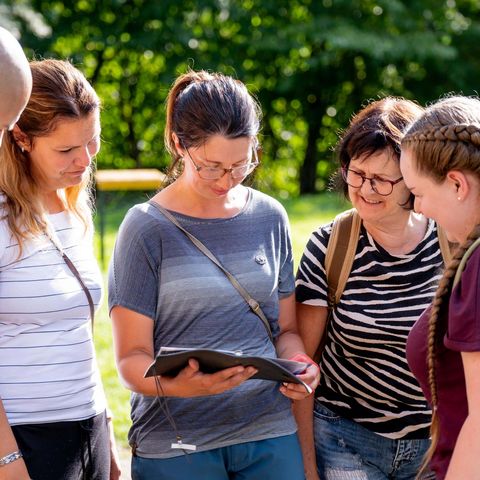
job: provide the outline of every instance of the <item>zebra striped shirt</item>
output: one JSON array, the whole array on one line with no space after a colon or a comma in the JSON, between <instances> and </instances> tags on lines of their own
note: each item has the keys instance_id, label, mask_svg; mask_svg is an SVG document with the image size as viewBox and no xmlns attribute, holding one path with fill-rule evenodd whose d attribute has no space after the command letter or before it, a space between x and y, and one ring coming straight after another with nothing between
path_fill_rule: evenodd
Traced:
<instances>
[{"instance_id":1,"label":"zebra striped shirt","mask_svg":"<svg viewBox=\"0 0 480 480\"><path fill-rule=\"evenodd\" d=\"M25 242L22 254L18 259L18 244L12 237L5 218L0 220L0 394L10 425L79 420L92 417L105 409L105 401L95 357L90 326L90 313L86 295L54 246L46 236L30 239ZM62 246L75 265L89 290L96 305L101 301L101 275L93 254L91 232L86 234L84 226L76 217L65 212L49 215L49 220Z\"/></svg>"},{"instance_id":2,"label":"zebra striped shirt","mask_svg":"<svg viewBox=\"0 0 480 480\"><path fill-rule=\"evenodd\" d=\"M340 301L333 313L327 330L327 341L321 360L321 383L317 395L318 400L343 417L353 420L367 429L390 439L411 439L428 438L431 412L418 384L408 367L405 353L407 336L414 323L431 301L441 274L443 262L434 221L429 221L425 237L410 254L393 256L381 247L362 226L351 272ZM327 307L327 285L324 265L326 250L332 227L331 223L320 228L312 234L302 257L297 274L296 287L297 301L309 305Z\"/></svg>"}]
</instances>

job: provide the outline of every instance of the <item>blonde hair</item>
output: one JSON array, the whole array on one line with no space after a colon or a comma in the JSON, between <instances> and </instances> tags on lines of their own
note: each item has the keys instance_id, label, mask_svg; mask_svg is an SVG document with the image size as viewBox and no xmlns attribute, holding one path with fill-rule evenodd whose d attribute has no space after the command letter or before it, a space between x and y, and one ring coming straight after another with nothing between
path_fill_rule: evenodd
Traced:
<instances>
[{"instance_id":1,"label":"blonde hair","mask_svg":"<svg viewBox=\"0 0 480 480\"><path fill-rule=\"evenodd\" d=\"M415 169L440 183L444 180L448 172L454 169L467 171L476 175L480 180L480 100L474 97L453 96L441 100L427 108L424 114L409 127L402 141L402 148L411 151ZM416 478L420 478L427 470L438 443L440 428L438 414L438 400L436 376L436 354L447 330L448 304L456 271L465 252L480 235L480 225L477 225L470 233L466 241L456 250L439 283L432 305L428 327L428 350L427 354L428 376L432 407L431 444Z\"/></svg>"},{"instance_id":2,"label":"blonde hair","mask_svg":"<svg viewBox=\"0 0 480 480\"><path fill-rule=\"evenodd\" d=\"M46 136L53 132L62 120L81 119L99 110L100 100L92 87L81 72L68 62L50 59L30 62L33 81L31 97L17 124L32 145L36 138ZM32 174L29 154L21 149L15 140L13 132L8 132L0 151L0 190L5 196L5 214L10 230L18 242L20 253L25 240L43 233L47 229L46 214L42 205L36 178ZM88 227L91 214L90 190L92 182L92 172L89 166L89 171L81 183L64 189L64 198L65 208L73 213Z\"/></svg>"}]
</instances>

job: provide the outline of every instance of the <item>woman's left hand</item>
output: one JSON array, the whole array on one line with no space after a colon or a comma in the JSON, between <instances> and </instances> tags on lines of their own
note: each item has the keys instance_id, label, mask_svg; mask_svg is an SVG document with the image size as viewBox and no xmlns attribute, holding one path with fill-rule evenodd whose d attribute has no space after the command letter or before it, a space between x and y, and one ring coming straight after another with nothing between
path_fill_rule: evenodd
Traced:
<instances>
[{"instance_id":1,"label":"woman's left hand","mask_svg":"<svg viewBox=\"0 0 480 480\"><path fill-rule=\"evenodd\" d=\"M307 355L303 353L300 353L293 356L290 360L308 363L307 369L301 374L296 376L301 380L310 388L307 390L304 385L293 383L283 383L280 388L280 392L287 397L293 400L302 400L314 392L320 380L320 370L318 365Z\"/></svg>"}]
</instances>

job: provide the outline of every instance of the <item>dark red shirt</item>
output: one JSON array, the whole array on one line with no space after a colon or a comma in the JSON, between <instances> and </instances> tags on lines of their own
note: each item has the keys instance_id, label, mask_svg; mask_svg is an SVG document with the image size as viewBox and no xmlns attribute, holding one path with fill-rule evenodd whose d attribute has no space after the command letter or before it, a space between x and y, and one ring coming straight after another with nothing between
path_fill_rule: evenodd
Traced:
<instances>
[{"instance_id":1,"label":"dark red shirt","mask_svg":"<svg viewBox=\"0 0 480 480\"><path fill-rule=\"evenodd\" d=\"M438 410L440 425L440 438L431 465L439 480L445 477L458 435L468 413L468 409L464 373L461 352L480 351L480 248L477 248L468 261L460 282L453 291L449 303L447 332L437 354L436 363L436 370L438 405ZM428 382L427 353L428 321L430 310L430 306L421 316L412 329L408 337L407 346L407 359L411 370L419 382L426 397L430 402L431 396Z\"/></svg>"}]
</instances>

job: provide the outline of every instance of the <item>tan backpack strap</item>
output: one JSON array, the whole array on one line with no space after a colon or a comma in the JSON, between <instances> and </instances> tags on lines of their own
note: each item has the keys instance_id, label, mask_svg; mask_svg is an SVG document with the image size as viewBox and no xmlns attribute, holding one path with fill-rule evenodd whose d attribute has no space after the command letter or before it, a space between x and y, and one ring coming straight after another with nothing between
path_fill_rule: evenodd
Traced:
<instances>
[{"instance_id":1,"label":"tan backpack strap","mask_svg":"<svg viewBox=\"0 0 480 480\"><path fill-rule=\"evenodd\" d=\"M331 308L338 303L342 295L347 281L350 274L357 247L361 223L360 217L355 209L351 209L336 216L334 220L325 258L325 265L328 288L328 297L329 307Z\"/></svg>"},{"instance_id":2,"label":"tan backpack strap","mask_svg":"<svg viewBox=\"0 0 480 480\"><path fill-rule=\"evenodd\" d=\"M453 284L454 288L458 283L465 268L467 262L469 258L480 244L480 238L479 236L466 251L464 254L456 271Z\"/></svg>"},{"instance_id":3,"label":"tan backpack strap","mask_svg":"<svg viewBox=\"0 0 480 480\"><path fill-rule=\"evenodd\" d=\"M437 224L437 235L441 252L445 266L449 264L452 258L452 253L454 249L454 244L448 241L445 231Z\"/></svg>"},{"instance_id":4,"label":"tan backpack strap","mask_svg":"<svg viewBox=\"0 0 480 480\"><path fill-rule=\"evenodd\" d=\"M313 358L319 364L326 341L328 325L329 324L334 306L338 303L342 295L347 281L350 274L357 246L361 224L361 220L356 210L351 209L336 216L333 222L331 233L328 243L325 258L325 266L328 291L327 295L328 309L329 310L322 339L313 357Z\"/></svg>"}]
</instances>

